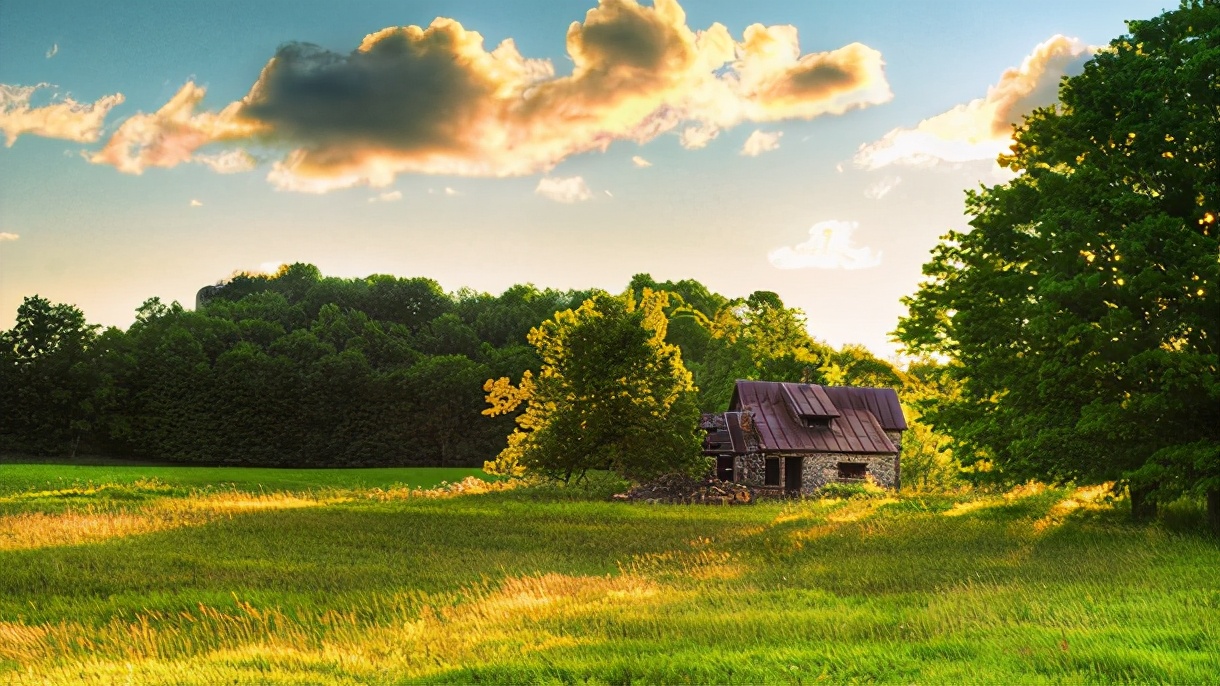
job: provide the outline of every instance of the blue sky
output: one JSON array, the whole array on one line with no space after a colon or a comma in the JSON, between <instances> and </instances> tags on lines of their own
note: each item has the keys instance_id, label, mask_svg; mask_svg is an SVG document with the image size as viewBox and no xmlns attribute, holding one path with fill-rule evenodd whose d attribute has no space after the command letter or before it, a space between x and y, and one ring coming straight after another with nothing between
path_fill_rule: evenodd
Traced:
<instances>
[{"instance_id":1,"label":"blue sky","mask_svg":"<svg viewBox=\"0 0 1220 686\"><path fill-rule=\"evenodd\" d=\"M696 2L635 5L587 2L124 2L4 2L0 6L0 123L11 145L0 150L0 326L10 326L22 297L33 294L82 307L90 321L126 327L142 300L153 295L191 305L196 289L234 273L295 261L312 262L329 275L364 276L374 273L433 277L451 291L465 286L496 293L519 281L554 287L622 289L635 272L663 279L694 278L731 297L766 288L806 311L812 335L836 345L859 341L885 356L894 350L886 340L937 236L963 226L963 189L1005 180L992 160L1006 142L1006 123L1033 105L1049 104L1059 74L1077 71L1090 52L1124 31L1123 19L1154 17L1165 2ZM176 97L193 105L173 116L161 109ZM416 25L421 31L391 31L366 39L385 28ZM491 53L506 38L516 50ZM452 21L424 33L438 16ZM352 55L364 41L369 57Z\"/></svg>"}]
</instances>

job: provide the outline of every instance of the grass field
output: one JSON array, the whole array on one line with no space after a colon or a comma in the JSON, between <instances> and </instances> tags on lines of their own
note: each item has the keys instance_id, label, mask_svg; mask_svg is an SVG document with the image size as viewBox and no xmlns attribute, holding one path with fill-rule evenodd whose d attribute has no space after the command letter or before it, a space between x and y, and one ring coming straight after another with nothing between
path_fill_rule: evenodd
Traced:
<instances>
[{"instance_id":1,"label":"grass field","mask_svg":"<svg viewBox=\"0 0 1220 686\"><path fill-rule=\"evenodd\" d=\"M975 682L1002 683L1119 682L1220 683L1220 544L1191 530L1189 510L1168 524L1134 526L1097 491L1026 488L1004 495L806 501L735 507L625 505L597 500L595 491L488 487L434 488L473 472L399 469L331 471L0 465L0 684L85 683L380 683L447 682L664 683Z\"/></svg>"}]
</instances>

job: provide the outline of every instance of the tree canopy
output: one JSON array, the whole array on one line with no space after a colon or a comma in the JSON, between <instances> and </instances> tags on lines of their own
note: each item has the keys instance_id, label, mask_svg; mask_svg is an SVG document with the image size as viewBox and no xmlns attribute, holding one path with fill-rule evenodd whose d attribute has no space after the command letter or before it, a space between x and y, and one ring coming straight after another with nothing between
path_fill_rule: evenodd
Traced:
<instances>
[{"instance_id":1,"label":"tree canopy","mask_svg":"<svg viewBox=\"0 0 1220 686\"><path fill-rule=\"evenodd\" d=\"M989 461L1005 478L1129 482L1135 507L1147 496L1164 500L1185 492L1220 491L1220 384L1217 377L1220 312L1217 232L1220 130L1220 4L1193 1L1152 20L1129 22L1130 33L1113 41L1086 65L1082 74L1063 81L1058 105L1034 111L1016 131L1012 152L999 160L1017 175L1009 182L968 193L966 205L972 231L948 233L923 269L926 276L894 334L911 350L950 357L962 391L929 414L933 423L951 433L965 461Z\"/></svg>"},{"instance_id":2,"label":"tree canopy","mask_svg":"<svg viewBox=\"0 0 1220 686\"><path fill-rule=\"evenodd\" d=\"M521 468L565 481L582 477L589 469L609 469L629 479L642 479L673 471L693 472L707 468L701 456L695 388L676 345L666 342L668 294L643 288L639 302L631 295L596 294L576 309L560 312L530 332L529 338L542 363L536 376L527 372L517 387L507 378L488 381L485 387L491 407L484 413L493 416L515 411L521 402L526 405L504 451L487 469L506 474Z\"/></svg>"}]
</instances>

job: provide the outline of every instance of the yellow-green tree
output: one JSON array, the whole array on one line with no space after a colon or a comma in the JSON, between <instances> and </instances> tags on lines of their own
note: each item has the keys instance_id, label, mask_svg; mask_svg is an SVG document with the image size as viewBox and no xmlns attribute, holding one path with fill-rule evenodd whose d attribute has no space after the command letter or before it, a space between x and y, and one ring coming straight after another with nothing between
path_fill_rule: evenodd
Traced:
<instances>
[{"instance_id":1,"label":"yellow-green tree","mask_svg":"<svg viewBox=\"0 0 1220 686\"><path fill-rule=\"evenodd\" d=\"M678 347L665 341L668 321L663 311L667 304L666 294L645 289L638 304L630 293L620 296L597 293L576 309L556 313L554 317L530 331L528 339L542 361L538 374L526 372L518 386L505 377L485 383L489 407L483 413L492 416L513 412L524 402L525 408L498 459L484 466L489 472L505 474L535 473L567 482L593 469L609 469L628 479L641 480L672 471L694 473L707 468L701 455L695 390L690 373L684 367Z\"/></svg>"}]
</instances>

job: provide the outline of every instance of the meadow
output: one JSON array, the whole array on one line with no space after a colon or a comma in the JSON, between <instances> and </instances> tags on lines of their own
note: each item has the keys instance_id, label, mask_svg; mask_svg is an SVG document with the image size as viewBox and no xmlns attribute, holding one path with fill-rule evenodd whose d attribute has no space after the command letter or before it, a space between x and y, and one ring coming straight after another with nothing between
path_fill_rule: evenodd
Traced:
<instances>
[{"instance_id":1,"label":"meadow","mask_svg":"<svg viewBox=\"0 0 1220 686\"><path fill-rule=\"evenodd\" d=\"M471 469L284 470L0 464L0 684L89 683L658 683L982 682L993 683L1220 683L1220 543L1202 533L1198 510L1183 506L1157 524L1134 525L1102 489L1019 488L1007 493L808 500L727 507L607 503L613 482L575 489L482 482Z\"/></svg>"}]
</instances>

